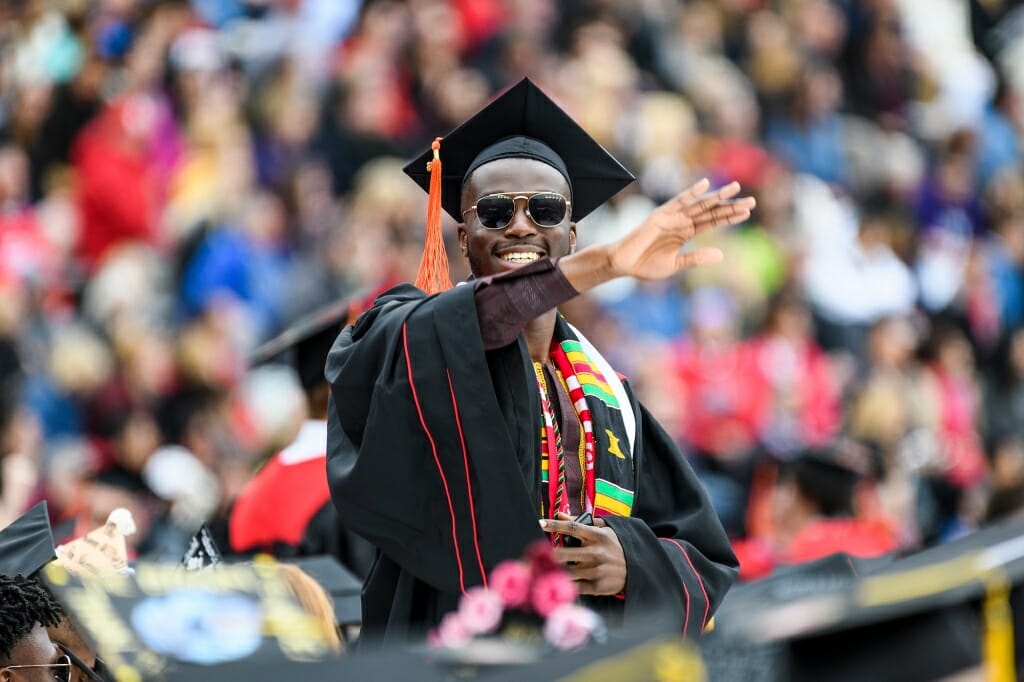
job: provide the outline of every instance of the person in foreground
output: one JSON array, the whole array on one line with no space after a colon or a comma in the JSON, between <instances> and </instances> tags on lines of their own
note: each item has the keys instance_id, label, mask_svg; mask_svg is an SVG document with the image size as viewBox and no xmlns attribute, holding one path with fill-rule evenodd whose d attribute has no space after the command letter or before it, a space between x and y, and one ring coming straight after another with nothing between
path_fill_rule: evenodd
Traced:
<instances>
[{"instance_id":1,"label":"person in foreground","mask_svg":"<svg viewBox=\"0 0 1024 682\"><path fill-rule=\"evenodd\" d=\"M72 672L71 661L51 641L46 628L58 625L60 610L48 593L33 579L20 576L0 575L0 682L38 682L58 680L70 681Z\"/></svg>"},{"instance_id":2,"label":"person in foreground","mask_svg":"<svg viewBox=\"0 0 1024 682\"><path fill-rule=\"evenodd\" d=\"M233 504L227 518L227 545L235 554L265 552L281 558L326 554L335 557L342 565L360 578L364 577L372 561L373 549L365 540L345 530L331 501L324 466L326 448L328 388L322 372L328 352L349 314L349 303L342 301L321 308L260 347L253 353L252 364L261 364L291 351L293 365L306 397L308 417L293 442L272 457L246 485Z\"/></svg>"},{"instance_id":3,"label":"person in foreground","mask_svg":"<svg viewBox=\"0 0 1024 682\"><path fill-rule=\"evenodd\" d=\"M685 636L701 633L736 576L737 564L725 534L699 482L673 442L586 337L556 313L558 304L616 277L667 278L687 268L721 261L717 250L680 251L696 233L745 220L755 204L734 183L712 193L703 180L655 210L646 221L617 242L576 250L576 223L634 178L530 81L523 80L443 139L430 199L459 221L459 243L473 273L472 281L433 296L410 284L392 288L338 337L328 357L326 375L331 385L328 438L328 478L342 520L379 549L363 591L363 632L389 641L417 635L456 607L462 591L487 583L489 571L500 561L521 556L528 544L547 533L588 601L614 623L667 610ZM405 168L422 185L429 186L431 151ZM583 511L593 514L593 526L572 521ZM421 268L421 285L433 278ZM428 254L433 224L428 215Z\"/></svg>"}]
</instances>

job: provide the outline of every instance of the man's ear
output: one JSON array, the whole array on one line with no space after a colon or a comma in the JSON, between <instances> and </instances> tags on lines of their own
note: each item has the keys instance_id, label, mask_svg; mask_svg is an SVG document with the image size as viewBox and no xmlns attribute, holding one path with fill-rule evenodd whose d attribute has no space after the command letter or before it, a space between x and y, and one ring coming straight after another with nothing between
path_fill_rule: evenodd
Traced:
<instances>
[{"instance_id":1,"label":"man's ear","mask_svg":"<svg viewBox=\"0 0 1024 682\"><path fill-rule=\"evenodd\" d=\"M460 224L457 228L458 239L461 252L464 257L468 255L467 237L467 233L464 225Z\"/></svg>"},{"instance_id":2,"label":"man's ear","mask_svg":"<svg viewBox=\"0 0 1024 682\"><path fill-rule=\"evenodd\" d=\"M576 223L570 223L569 232L569 239L570 249L569 253L571 254L575 252L577 240L576 229Z\"/></svg>"},{"instance_id":3,"label":"man's ear","mask_svg":"<svg viewBox=\"0 0 1024 682\"><path fill-rule=\"evenodd\" d=\"M12 672L6 668L0 668L0 682L13 682L14 678Z\"/></svg>"}]
</instances>

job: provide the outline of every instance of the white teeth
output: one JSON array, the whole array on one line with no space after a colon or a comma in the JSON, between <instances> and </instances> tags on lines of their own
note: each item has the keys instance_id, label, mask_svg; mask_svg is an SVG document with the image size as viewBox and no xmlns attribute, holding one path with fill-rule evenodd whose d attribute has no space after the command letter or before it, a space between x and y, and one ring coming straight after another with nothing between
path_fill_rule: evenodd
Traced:
<instances>
[{"instance_id":1,"label":"white teeth","mask_svg":"<svg viewBox=\"0 0 1024 682\"><path fill-rule=\"evenodd\" d=\"M540 255L534 252L512 252L501 256L501 259L509 262L518 263L527 263L535 261L539 259Z\"/></svg>"}]
</instances>

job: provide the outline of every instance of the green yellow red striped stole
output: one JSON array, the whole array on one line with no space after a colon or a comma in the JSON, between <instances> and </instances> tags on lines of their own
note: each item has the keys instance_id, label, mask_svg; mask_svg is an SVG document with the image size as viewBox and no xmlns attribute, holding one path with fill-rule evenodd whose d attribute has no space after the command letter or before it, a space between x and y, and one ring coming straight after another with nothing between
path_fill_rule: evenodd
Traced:
<instances>
[{"instance_id":1,"label":"green yellow red striped stole","mask_svg":"<svg viewBox=\"0 0 1024 682\"><path fill-rule=\"evenodd\" d=\"M589 357L586 345L575 339L570 338L552 342L550 355L564 382L580 423L583 440L584 508L598 516L605 515L630 516L633 507L632 468L631 438L619 438L614 433L629 435L621 415L623 408L631 411L631 406L622 404L626 394L617 376L607 377L600 364ZM552 409L550 391L539 363L535 363L543 415L541 434L541 481L548 494L547 514L551 516L557 511L569 512L565 480L565 457L557 422ZM600 449L595 424L601 427ZM556 470L555 479L549 473L553 465Z\"/></svg>"},{"instance_id":2,"label":"green yellow red striped stole","mask_svg":"<svg viewBox=\"0 0 1024 682\"><path fill-rule=\"evenodd\" d=\"M585 444L585 468L584 475L586 510L593 512L595 496L595 450L592 415L586 400L580 376L596 370L589 363L579 344L573 341L552 342L550 355L565 381L569 391L570 399L579 417ZM568 352L573 352L576 360L569 360ZM585 366L587 371L579 371L576 367L578 362L581 369ZM565 344L571 344L571 351L565 348ZM561 465L564 469L564 452L562 456Z\"/></svg>"},{"instance_id":3,"label":"green yellow red striped stole","mask_svg":"<svg viewBox=\"0 0 1024 682\"><path fill-rule=\"evenodd\" d=\"M575 384L581 391L583 396L589 396L597 398L610 407L619 409L620 405L618 399L610 385L597 366L591 363L582 346L577 340L566 340L559 343L560 349L555 361L559 363L559 368L569 383L568 377L572 376ZM573 390L573 383L568 386Z\"/></svg>"}]
</instances>

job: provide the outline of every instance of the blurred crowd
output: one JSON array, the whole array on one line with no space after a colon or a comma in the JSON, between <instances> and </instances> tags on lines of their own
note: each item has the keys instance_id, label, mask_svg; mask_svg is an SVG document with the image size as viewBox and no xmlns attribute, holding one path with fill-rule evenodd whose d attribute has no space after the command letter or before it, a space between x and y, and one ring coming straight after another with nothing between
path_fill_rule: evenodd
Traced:
<instances>
[{"instance_id":1,"label":"blurred crowd","mask_svg":"<svg viewBox=\"0 0 1024 682\"><path fill-rule=\"evenodd\" d=\"M306 414L295 373L283 365L248 366L255 346L322 304L416 276L427 196L399 170L406 160L524 75L533 78L636 175L639 181L579 224L580 245L613 239L696 178L740 182L759 202L750 223L700 240L723 248L727 261L666 282L615 281L565 307L565 313L594 339L692 459L730 533L779 555L800 532L798 519L841 516L865 522L894 549L910 550L949 539L1024 508L1024 6L1017 0L364 0L21 0L0 4L0 528L44 497L54 518L93 528L118 506L135 513L137 555L180 558L186 540L203 521L221 517L264 458L292 440ZM855 474L841 480L791 465L822 450L828 465ZM467 265L453 256L453 277L466 277Z\"/></svg>"}]
</instances>

